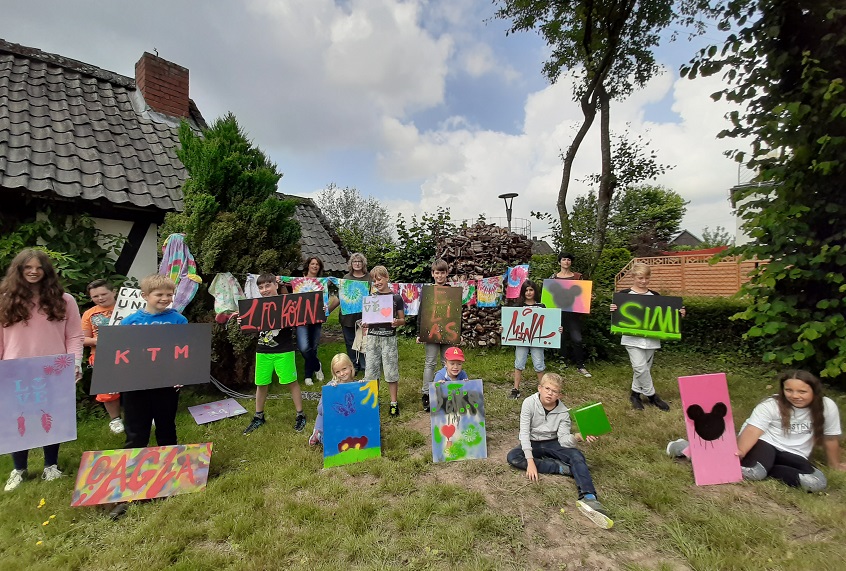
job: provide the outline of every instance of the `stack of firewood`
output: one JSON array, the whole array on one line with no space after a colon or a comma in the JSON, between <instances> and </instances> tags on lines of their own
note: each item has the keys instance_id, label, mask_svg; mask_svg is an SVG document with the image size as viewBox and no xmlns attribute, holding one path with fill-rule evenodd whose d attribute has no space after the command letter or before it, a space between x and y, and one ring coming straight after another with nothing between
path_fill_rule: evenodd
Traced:
<instances>
[{"instance_id":1,"label":"stack of firewood","mask_svg":"<svg viewBox=\"0 0 846 571\"><path fill-rule=\"evenodd\" d=\"M474 280L505 274L508 267L529 263L531 256L532 244L530 239L524 236L515 234L493 224L480 223L462 228L456 235L439 239L437 245L437 257L443 258L450 266L450 275L459 281ZM500 338L498 330L501 319L501 308L482 308L474 306L464 306L462 317L462 343L472 346L494 346L499 344Z\"/></svg>"}]
</instances>

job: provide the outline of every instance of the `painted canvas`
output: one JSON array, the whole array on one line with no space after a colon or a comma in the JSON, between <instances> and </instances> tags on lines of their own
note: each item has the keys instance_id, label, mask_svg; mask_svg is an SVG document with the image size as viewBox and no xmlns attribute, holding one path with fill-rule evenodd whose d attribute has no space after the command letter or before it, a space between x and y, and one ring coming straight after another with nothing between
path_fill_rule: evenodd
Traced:
<instances>
[{"instance_id":1,"label":"painted canvas","mask_svg":"<svg viewBox=\"0 0 846 571\"><path fill-rule=\"evenodd\" d=\"M439 287L427 285L422 288L421 305L419 317L419 337L422 342L427 343L457 344L460 342L462 309L461 300L461 290L454 287Z\"/></svg>"},{"instance_id":2,"label":"painted canvas","mask_svg":"<svg viewBox=\"0 0 846 571\"><path fill-rule=\"evenodd\" d=\"M468 280L464 281L452 280L449 282L452 287L458 287L462 288L462 304L464 305L471 306L476 305L477 301L476 284L476 280Z\"/></svg>"},{"instance_id":3,"label":"painted canvas","mask_svg":"<svg viewBox=\"0 0 846 571\"><path fill-rule=\"evenodd\" d=\"M329 287L328 289L329 278L317 277L319 278L305 277L283 277L283 281L287 280L291 287L291 293L305 293L317 291L323 292L323 301L327 317L329 314L328 310L329 304Z\"/></svg>"},{"instance_id":4,"label":"painted canvas","mask_svg":"<svg viewBox=\"0 0 846 571\"><path fill-rule=\"evenodd\" d=\"M206 486L213 443L194 444L143 448L83 452L76 480L71 506L76 507L157 498L202 491Z\"/></svg>"},{"instance_id":5,"label":"painted canvas","mask_svg":"<svg viewBox=\"0 0 846 571\"><path fill-rule=\"evenodd\" d=\"M393 319L393 295L373 295L364 297L362 307L362 323L367 324L378 324L391 323Z\"/></svg>"},{"instance_id":6,"label":"painted canvas","mask_svg":"<svg viewBox=\"0 0 846 571\"><path fill-rule=\"evenodd\" d=\"M716 373L691 376L679 377L679 387L689 444L689 454L692 462L695 481L698 486L726 483L742 481L740 461L736 454L737 450L737 443L726 377L725 373Z\"/></svg>"},{"instance_id":7,"label":"painted canvas","mask_svg":"<svg viewBox=\"0 0 846 571\"><path fill-rule=\"evenodd\" d=\"M557 308L562 311L590 314L592 291L592 281L582 280L544 279L541 297L541 302L548 308Z\"/></svg>"},{"instance_id":8,"label":"painted canvas","mask_svg":"<svg viewBox=\"0 0 846 571\"><path fill-rule=\"evenodd\" d=\"M522 307L503 307L501 313L501 345L538 347L556 349L561 347L561 334L559 330L561 326L561 311L557 309L550 309L528 306Z\"/></svg>"},{"instance_id":9,"label":"painted canvas","mask_svg":"<svg viewBox=\"0 0 846 571\"><path fill-rule=\"evenodd\" d=\"M499 307L502 295L502 286L503 276L495 276L477 280L477 307Z\"/></svg>"},{"instance_id":10,"label":"painted canvas","mask_svg":"<svg viewBox=\"0 0 846 571\"><path fill-rule=\"evenodd\" d=\"M431 383L429 391L432 438L433 462L441 462L472 459L482 459L487 458L486 432L483 391L483 381L478 379L461 382L447 382Z\"/></svg>"},{"instance_id":11,"label":"painted canvas","mask_svg":"<svg viewBox=\"0 0 846 571\"><path fill-rule=\"evenodd\" d=\"M508 267L507 275L506 298L509 299L515 299L519 298L521 286L528 279L529 269L529 264Z\"/></svg>"},{"instance_id":12,"label":"painted canvas","mask_svg":"<svg viewBox=\"0 0 846 571\"><path fill-rule=\"evenodd\" d=\"M121 287L116 300L115 307L110 318L109 325L118 325L122 319L138 310L146 307L146 301L142 298L140 289L135 288Z\"/></svg>"},{"instance_id":13,"label":"painted canvas","mask_svg":"<svg viewBox=\"0 0 846 571\"><path fill-rule=\"evenodd\" d=\"M362 305L364 297L369 295L370 289L370 284L366 281L338 279L338 286L340 306L341 314L346 315L362 313Z\"/></svg>"},{"instance_id":14,"label":"painted canvas","mask_svg":"<svg viewBox=\"0 0 846 571\"><path fill-rule=\"evenodd\" d=\"M198 425L236 416L247 413L247 410L233 398L231 398L204 404L188 407L188 410Z\"/></svg>"},{"instance_id":15,"label":"painted canvas","mask_svg":"<svg viewBox=\"0 0 846 571\"><path fill-rule=\"evenodd\" d=\"M601 402L596 402L569 409L569 413L572 419L576 422L579 432L583 438L590 435L595 436L600 436L611 432L611 425L603 406Z\"/></svg>"},{"instance_id":16,"label":"painted canvas","mask_svg":"<svg viewBox=\"0 0 846 571\"><path fill-rule=\"evenodd\" d=\"M680 311L683 306L683 301L681 297L657 295L644 295L621 293L614 293L612 299L619 309L611 313L611 332L643 337L648 337L666 340L681 340L680 321Z\"/></svg>"},{"instance_id":17,"label":"painted canvas","mask_svg":"<svg viewBox=\"0 0 846 571\"><path fill-rule=\"evenodd\" d=\"M404 305L404 316L415 316L419 314L420 303L423 284L403 283L390 283L392 291L402 297Z\"/></svg>"},{"instance_id":18,"label":"painted canvas","mask_svg":"<svg viewBox=\"0 0 846 571\"><path fill-rule=\"evenodd\" d=\"M324 417L324 468L328 468L357 462L381 456L381 434L378 401L378 380L339 384L335 386L325 385L322 390Z\"/></svg>"},{"instance_id":19,"label":"painted canvas","mask_svg":"<svg viewBox=\"0 0 846 571\"><path fill-rule=\"evenodd\" d=\"M75 368L73 355L64 354L20 359L0 360L0 454L4 454L77 439Z\"/></svg>"}]
</instances>

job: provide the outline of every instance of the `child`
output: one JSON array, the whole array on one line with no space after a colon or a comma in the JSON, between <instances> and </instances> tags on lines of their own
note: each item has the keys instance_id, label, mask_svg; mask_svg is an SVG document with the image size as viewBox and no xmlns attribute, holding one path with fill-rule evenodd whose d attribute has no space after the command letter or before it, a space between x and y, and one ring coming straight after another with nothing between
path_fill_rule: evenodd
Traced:
<instances>
[{"instance_id":1,"label":"child","mask_svg":"<svg viewBox=\"0 0 846 571\"><path fill-rule=\"evenodd\" d=\"M621 341L621 345L625 346L629 355L633 371L633 378L630 397L630 401L634 410L644 410L644 406L640 395L646 396L649 403L664 411L669 411L669 405L659 397L655 391L651 371L655 351L662 346L658 339L637 336L623 335ZM642 263L637 263L632 266L632 271L634 283L633 287L619 293L625 293L643 295L660 295L648 288L651 272L650 266ZM617 305L612 303L610 307L612 312L617 310ZM679 312L683 318L686 310L682 308Z\"/></svg>"},{"instance_id":2,"label":"child","mask_svg":"<svg viewBox=\"0 0 846 571\"><path fill-rule=\"evenodd\" d=\"M399 362L396 332L397 327L405 324L404 307L402 296L393 293L389 286L389 276L387 270L384 266L375 266L371 272L374 294L389 295L393 296L394 315L390 324L373 324L369 326L365 325L364 330L367 340L365 380L377 380L380 376L380 367L384 380L388 383L391 401L389 411L390 416L395 417L399 415L398 396Z\"/></svg>"},{"instance_id":3,"label":"child","mask_svg":"<svg viewBox=\"0 0 846 571\"><path fill-rule=\"evenodd\" d=\"M430 343L425 343L425 354L422 393L421 399L424 412L429 410L429 386L432 382L434 378L436 365L440 364L443 359L444 352L449 346L448 344ZM452 287L447 282L449 267L446 261L442 259L436 259L431 266L431 272L434 282L434 287ZM418 326L421 320L418 317ZM419 335L416 341L420 342Z\"/></svg>"},{"instance_id":4,"label":"child","mask_svg":"<svg viewBox=\"0 0 846 571\"><path fill-rule=\"evenodd\" d=\"M296 411L294 429L298 432L303 431L306 425L306 417L303 411L301 391L297 378L293 336L294 328L284 328L259 333L258 345L256 352L255 378L256 390L256 410L255 415L243 433L246 436L266 423L264 408L273 374L275 370L281 384L289 386ZM279 286L276 276L271 273L262 273L257 279L257 285L260 293L264 298L279 295Z\"/></svg>"},{"instance_id":5,"label":"child","mask_svg":"<svg viewBox=\"0 0 846 571\"><path fill-rule=\"evenodd\" d=\"M540 347L515 346L515 357L514 386L510 394L510 398L517 399L521 396L519 389L522 378L522 373L526 366L529 353L531 353L534 368L539 382L543 376L545 369L544 349ZM540 290L534 282L528 280L522 283L519 300L519 305L532 307L545 308L544 304L539 303L538 297ZM563 327L559 327L559 333L563 333Z\"/></svg>"},{"instance_id":6,"label":"child","mask_svg":"<svg viewBox=\"0 0 846 571\"><path fill-rule=\"evenodd\" d=\"M157 446L177 445L177 440L175 420L178 405L179 389L175 387L158 388L123 392L122 397L124 409L126 439L125 448L143 448L148 446L153 424L154 422ZM146 307L131 314L121 321L120 326L138 325L187 324L187 319L175 310L169 307L172 303L176 285L169 277L157 274L153 274L142 279L140 283L141 294L146 303Z\"/></svg>"},{"instance_id":7,"label":"child","mask_svg":"<svg viewBox=\"0 0 846 571\"><path fill-rule=\"evenodd\" d=\"M457 347L451 347L444 352L445 365L444 368L438 371L434 377L434 382L461 381L468 380L468 375L463 369L465 358L462 350Z\"/></svg>"},{"instance_id":8,"label":"child","mask_svg":"<svg viewBox=\"0 0 846 571\"><path fill-rule=\"evenodd\" d=\"M56 271L50 259L42 250L24 249L12 260L0 285L0 361L61 354L74 354L76 380L81 379L82 345L82 335L80 317L77 304L73 297L62 288ZM4 488L6 492L14 491L25 479L27 472L29 449L11 453L14 466ZM58 468L59 443L44 446L44 468L40 478L46 481L52 481L64 475ZM11 419L3 420L9 422L15 422Z\"/></svg>"},{"instance_id":9,"label":"child","mask_svg":"<svg viewBox=\"0 0 846 571\"><path fill-rule=\"evenodd\" d=\"M585 367L581 325L581 314L566 311L562 311L561 320L563 329L566 329L572 345L572 358L576 365L578 372L587 378L593 377ZM560 271L552 275L549 279L572 280L583 280L582 273L572 271L572 266L574 259L574 255L565 251L558 256ZM564 362L566 354L566 347L563 340L559 352L559 358Z\"/></svg>"},{"instance_id":10,"label":"child","mask_svg":"<svg viewBox=\"0 0 846 571\"><path fill-rule=\"evenodd\" d=\"M797 370L784 372L778 378L780 388L778 394L769 397L756 406L742 428L738 440L738 455L741 459L743 478L747 480L762 480L767 477L775 478L792 487L800 487L809 492L823 491L827 484L825 476L809 462L809 458L815 445L823 445L829 467L841 471L846 470L846 465L840 462L839 439L841 432L839 412L836 403L822 394L822 385L818 378L806 371ZM688 443L682 439L668 444L667 452L671 457L681 456Z\"/></svg>"},{"instance_id":11,"label":"child","mask_svg":"<svg viewBox=\"0 0 846 571\"><path fill-rule=\"evenodd\" d=\"M328 385L333 386L354 381L355 373L354 365L352 361L346 353L339 353L334 356L331 362L330 367L333 376ZM323 428L324 420L323 401L321 397L317 407L317 415L314 430L309 440L309 445L313 446L323 443Z\"/></svg>"},{"instance_id":12,"label":"child","mask_svg":"<svg viewBox=\"0 0 846 571\"><path fill-rule=\"evenodd\" d=\"M82 313L82 329L84 337L84 347L90 347L89 366L94 367L97 339L100 327L108 325L116 303L116 296L113 285L103 279L97 279L88 284L87 289L89 297L96 305ZM110 417L109 428L113 434L121 434L124 430L124 426L120 416L120 393L105 393L96 395L95 400L102 403Z\"/></svg>"},{"instance_id":13,"label":"child","mask_svg":"<svg viewBox=\"0 0 846 571\"><path fill-rule=\"evenodd\" d=\"M520 419L519 445L508 453L507 460L510 465L521 470L526 470L529 481L539 481L538 473L572 475L576 482L579 496L577 506L590 520L600 527L609 529L614 525L603 506L597 499L593 482L583 454L575 447L576 443L585 441L580 434L570 434L571 422L567 407L557 399L561 393L562 379L558 374L546 373L541 379L537 393L526 398L522 403ZM587 442L594 442L598 438L594 436L587 436Z\"/></svg>"}]
</instances>

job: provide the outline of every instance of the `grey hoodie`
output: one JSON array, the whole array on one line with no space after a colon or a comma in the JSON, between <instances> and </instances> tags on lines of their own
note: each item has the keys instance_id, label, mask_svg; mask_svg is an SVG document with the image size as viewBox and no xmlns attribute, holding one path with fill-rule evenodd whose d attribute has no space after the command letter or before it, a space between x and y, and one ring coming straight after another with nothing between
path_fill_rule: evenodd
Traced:
<instances>
[{"instance_id":1,"label":"grey hoodie","mask_svg":"<svg viewBox=\"0 0 846 571\"><path fill-rule=\"evenodd\" d=\"M559 400L553 410L547 412L541 403L539 393L535 393L524 400L521 407L519 441L527 459L533 457L532 452L531 441L541 441L557 439L562 447L569 448L576 448L576 440L571 433L571 420L567 407Z\"/></svg>"}]
</instances>

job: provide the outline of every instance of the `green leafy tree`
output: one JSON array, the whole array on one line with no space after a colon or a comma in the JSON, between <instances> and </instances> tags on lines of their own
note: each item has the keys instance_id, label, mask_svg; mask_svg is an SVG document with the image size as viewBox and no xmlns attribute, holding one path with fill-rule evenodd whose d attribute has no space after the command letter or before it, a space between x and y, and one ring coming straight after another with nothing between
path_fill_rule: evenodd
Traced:
<instances>
[{"instance_id":1,"label":"green leafy tree","mask_svg":"<svg viewBox=\"0 0 846 571\"><path fill-rule=\"evenodd\" d=\"M615 189L630 183L617 180L624 168L614 169L612 142L610 130L610 105L612 100L622 100L644 85L661 70L653 54L667 28L692 25L694 31L701 32L704 26L695 19L708 8L708 0L496 0L496 17L512 21L509 33L532 30L537 31L546 41L550 49L550 55L542 70L551 83L555 83L565 69L574 77L574 99L582 109L583 121L574 138L562 156L563 168L557 203L561 231L565 244L572 240L572 232L566 204L573 163L584 139L599 114L600 120L601 172L598 176L597 211L593 248L597 258L604 246L607 221ZM624 140L630 152L638 148ZM626 153L617 153L621 160Z\"/></svg>"},{"instance_id":2,"label":"green leafy tree","mask_svg":"<svg viewBox=\"0 0 846 571\"><path fill-rule=\"evenodd\" d=\"M358 189L351 187L341 188L331 182L325 189L321 191L315 201L323 213L335 229L348 253L361 252L367 257L369 267L385 263L387 253L396 246L392 236L392 226L388 212L378 199L371 196L363 197Z\"/></svg>"},{"instance_id":3,"label":"green leafy tree","mask_svg":"<svg viewBox=\"0 0 846 571\"><path fill-rule=\"evenodd\" d=\"M431 266L436 253L436 244L438 239L455 234L457 229L451 218L449 209L439 207L435 213L423 213L419 219L414 214L407 224L402 214L399 215L396 227L398 238L396 248L387 255L387 261L391 274L391 281L414 283L427 283L431 281Z\"/></svg>"},{"instance_id":4,"label":"green leafy tree","mask_svg":"<svg viewBox=\"0 0 846 571\"><path fill-rule=\"evenodd\" d=\"M746 336L763 340L767 348L763 359L782 365L806 368L842 381L846 375L846 320L844 313L846 250L846 201L842 198L846 182L846 20L846 7L841 0L724 0L719 4L720 28L730 33L721 51L716 45L703 50L683 72L689 76L723 74L729 85L713 96L742 104L743 110L730 113L732 125L719 136L752 140L750 152L734 151L733 157L758 174L760 185L738 192L735 198L744 229L752 237L751 243L730 249L729 253L770 261L760 265L742 291L752 298L746 310L737 315L751 324Z\"/></svg>"},{"instance_id":5,"label":"green leafy tree","mask_svg":"<svg viewBox=\"0 0 846 571\"><path fill-rule=\"evenodd\" d=\"M706 226L702 232L702 242L699 247L703 249L712 248L723 246L729 246L734 244L734 236L723 227L719 225L713 230Z\"/></svg>"}]
</instances>

